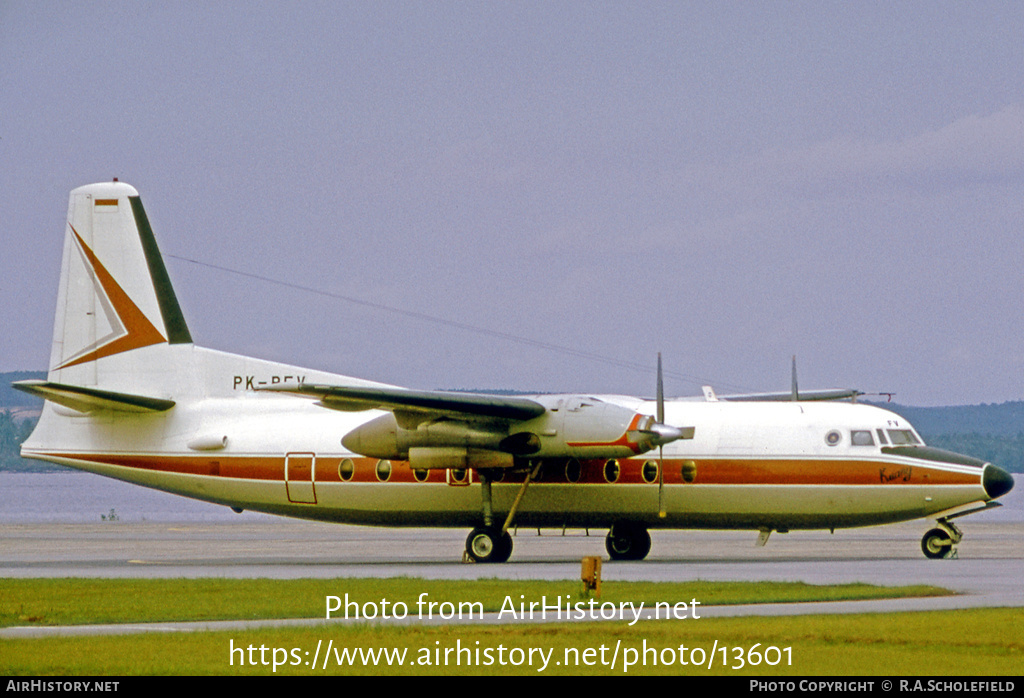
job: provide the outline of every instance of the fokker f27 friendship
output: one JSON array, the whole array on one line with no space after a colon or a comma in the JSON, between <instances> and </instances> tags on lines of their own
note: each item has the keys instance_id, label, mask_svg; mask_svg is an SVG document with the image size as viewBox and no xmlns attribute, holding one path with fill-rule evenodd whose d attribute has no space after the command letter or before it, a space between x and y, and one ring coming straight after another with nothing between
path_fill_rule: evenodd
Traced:
<instances>
[{"instance_id":1,"label":"fokker f27 friendship","mask_svg":"<svg viewBox=\"0 0 1024 698\"><path fill-rule=\"evenodd\" d=\"M21 450L23 455L226 506L308 519L356 524L471 528L465 552L477 562L504 562L513 552L509 527L607 528L606 549L613 560L642 560L650 550L649 529L749 529L763 545L772 531L858 527L924 518L935 521L921 540L927 557L945 557L962 536L953 519L990 508L1014 485L1010 474L988 462L928 447L903 417L870 405L812 399L856 396L856 391L797 394L761 395L718 398L709 387L700 398L664 400L659 357L657 399L580 394L513 396L413 390L200 348L194 344L136 189L116 181L81 187L71 191L52 349L47 380L17 382L16 387L46 400L38 425Z\"/></svg>"}]
</instances>

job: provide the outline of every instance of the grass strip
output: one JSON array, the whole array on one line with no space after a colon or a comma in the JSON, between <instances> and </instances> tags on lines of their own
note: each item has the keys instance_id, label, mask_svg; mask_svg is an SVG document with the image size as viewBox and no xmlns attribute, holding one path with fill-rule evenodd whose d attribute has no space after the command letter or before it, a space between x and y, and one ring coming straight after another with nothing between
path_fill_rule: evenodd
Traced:
<instances>
[{"instance_id":1,"label":"grass strip","mask_svg":"<svg viewBox=\"0 0 1024 698\"><path fill-rule=\"evenodd\" d=\"M414 615L423 593L426 603L453 603L478 602L485 612L498 611L511 602L517 610L521 603L541 602L544 597L552 604L560 596L562 603L584 599L579 581L441 580L400 577L380 579L357 578L280 580L258 579L0 579L0 627L35 625L64 625L136 622L295 618L324 618L328 595L357 603L360 615L382 615L382 601L405 603ZM949 595L947 590L930 586L883 587L864 584L818 586L797 582L712 582L700 580L680 583L644 582L604 582L601 602L670 603L699 601L703 605L855 600Z\"/></svg>"},{"instance_id":2,"label":"grass strip","mask_svg":"<svg viewBox=\"0 0 1024 698\"><path fill-rule=\"evenodd\" d=\"M1019 675L1024 657L1024 609L974 609L957 611L819 616L708 618L673 621L642 621L631 627L623 622L488 626L384 626L364 624L226 632L177 633L0 641L0 674L7 675L413 675L674 675L929 676L945 675L982 676ZM704 656L700 666L695 666L698 647ZM319 645L319 657L314 668L311 663ZM611 664L614 649L618 663Z\"/></svg>"}]
</instances>

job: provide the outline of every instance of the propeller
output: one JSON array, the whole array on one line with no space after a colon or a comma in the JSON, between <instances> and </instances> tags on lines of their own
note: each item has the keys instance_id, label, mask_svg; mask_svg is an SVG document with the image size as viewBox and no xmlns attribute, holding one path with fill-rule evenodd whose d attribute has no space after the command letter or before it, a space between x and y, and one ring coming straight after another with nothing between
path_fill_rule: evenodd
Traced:
<instances>
[{"instance_id":1,"label":"propeller","mask_svg":"<svg viewBox=\"0 0 1024 698\"><path fill-rule=\"evenodd\" d=\"M665 407L662 360L660 351L657 359L657 380L656 413L654 418L647 417L647 422L639 431L643 434L647 449L657 445L659 452L658 468L659 490L659 517L666 517L663 497L664 473L663 446L679 439L693 439L694 427L681 428L665 424Z\"/></svg>"},{"instance_id":2,"label":"propeller","mask_svg":"<svg viewBox=\"0 0 1024 698\"><path fill-rule=\"evenodd\" d=\"M649 448L656 446L660 448L664 445L682 438L692 438L691 429L684 429L664 424L665 414L663 380L661 357L659 352L658 357L656 414L653 420L648 418L646 423L639 430L644 436Z\"/></svg>"},{"instance_id":3,"label":"propeller","mask_svg":"<svg viewBox=\"0 0 1024 698\"><path fill-rule=\"evenodd\" d=\"M656 406L656 420L658 425L664 426L665 422L664 390L663 385L662 359L660 351L658 352L657 359L657 383ZM665 442L659 440L659 517L663 519L666 515L663 496L664 473L663 450L663 446ZM676 430L681 438L682 434L681 430Z\"/></svg>"},{"instance_id":4,"label":"propeller","mask_svg":"<svg viewBox=\"0 0 1024 698\"><path fill-rule=\"evenodd\" d=\"M791 401L799 401L799 395L797 377L797 372L796 357L794 354L792 357L791 386Z\"/></svg>"}]
</instances>

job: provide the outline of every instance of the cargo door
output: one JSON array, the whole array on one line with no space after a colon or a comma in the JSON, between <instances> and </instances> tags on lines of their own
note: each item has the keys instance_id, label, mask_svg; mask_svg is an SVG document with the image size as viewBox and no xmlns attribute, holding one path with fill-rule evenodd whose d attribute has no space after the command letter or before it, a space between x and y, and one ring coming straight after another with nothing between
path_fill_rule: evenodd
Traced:
<instances>
[{"instance_id":1,"label":"cargo door","mask_svg":"<svg viewBox=\"0 0 1024 698\"><path fill-rule=\"evenodd\" d=\"M290 453L286 455L285 468L285 478L288 501L295 503L316 504L315 485L315 466L316 458L314 453Z\"/></svg>"}]
</instances>

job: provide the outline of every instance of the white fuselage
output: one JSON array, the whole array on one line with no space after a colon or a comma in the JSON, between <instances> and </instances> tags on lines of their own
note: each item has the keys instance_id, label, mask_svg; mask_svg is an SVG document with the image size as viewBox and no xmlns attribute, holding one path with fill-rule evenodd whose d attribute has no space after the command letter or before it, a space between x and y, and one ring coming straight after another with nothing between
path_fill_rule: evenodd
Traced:
<instances>
[{"instance_id":1,"label":"white fuselage","mask_svg":"<svg viewBox=\"0 0 1024 698\"><path fill-rule=\"evenodd\" d=\"M615 460L547 459L516 514L516 525L552 527L602 527L624 519L652 527L773 529L834 528L869 525L924 517L987 498L979 465L937 462L884 451L893 439L915 434L902 417L874 406L843 403L709 402L667 401L666 423L693 425L695 437L665 446L659 499L658 451ZM381 411L339 412L291 395L257 392L252 388L287 381L349 381L353 379L187 346L161 349L186 354L198 380L181 379L174 409L148 414L81 413L49 403L23 454L174 493L244 509L326 521L393 526L471 526L480 520L480 491L477 473L446 469L415 472L403 461L382 461L345 451L340 439ZM492 486L495 514L508 511L525 475L511 472ZM654 402L625 397L596 396L603 400L653 415Z\"/></svg>"}]
</instances>

